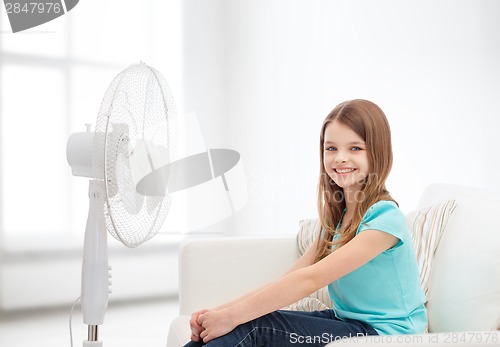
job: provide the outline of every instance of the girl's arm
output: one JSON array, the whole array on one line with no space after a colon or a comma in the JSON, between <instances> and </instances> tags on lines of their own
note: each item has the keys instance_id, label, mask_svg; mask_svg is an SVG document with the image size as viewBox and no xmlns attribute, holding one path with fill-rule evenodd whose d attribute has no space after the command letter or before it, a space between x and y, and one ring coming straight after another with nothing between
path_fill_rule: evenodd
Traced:
<instances>
[{"instance_id":1,"label":"girl's arm","mask_svg":"<svg viewBox=\"0 0 500 347\"><path fill-rule=\"evenodd\" d=\"M285 273L281 278L299 269L309 266L313 264L318 243L318 237L317 239L310 245L306 251ZM258 288L232 301L219 306L213 310L219 310L227 307L232 306L248 298L253 296L257 293L263 290L271 284L267 284Z\"/></svg>"},{"instance_id":2,"label":"girl's arm","mask_svg":"<svg viewBox=\"0 0 500 347\"><path fill-rule=\"evenodd\" d=\"M281 308L306 296L336 280L363 265L384 251L397 244L398 240L395 236L376 230L365 230L345 245L318 262L305 267L292 266L291 270L295 270L266 286L261 290L230 306L204 313L199 316L198 322L205 329L199 336L206 342L230 332L238 325L249 321Z\"/></svg>"},{"instance_id":3,"label":"girl's arm","mask_svg":"<svg viewBox=\"0 0 500 347\"><path fill-rule=\"evenodd\" d=\"M313 264L318 243L318 237L312 244L311 244L303 255L285 272L284 276L297 270L308 266ZM205 309L201 311L195 312L191 315L190 324L192 334L191 339L194 341L199 341L200 337L200 333L205 329L198 323L198 318L200 315L209 311ZM249 298L266 289L270 284L266 284L236 299L216 307L214 311L222 310L223 309L237 304Z\"/></svg>"}]
</instances>

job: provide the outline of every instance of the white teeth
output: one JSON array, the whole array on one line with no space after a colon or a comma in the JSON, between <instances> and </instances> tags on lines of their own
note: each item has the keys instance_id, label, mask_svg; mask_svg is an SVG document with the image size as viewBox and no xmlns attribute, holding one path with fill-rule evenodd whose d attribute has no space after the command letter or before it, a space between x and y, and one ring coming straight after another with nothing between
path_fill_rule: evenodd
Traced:
<instances>
[{"instance_id":1,"label":"white teeth","mask_svg":"<svg viewBox=\"0 0 500 347\"><path fill-rule=\"evenodd\" d=\"M354 171L356 169L352 169L353 168L349 169L335 169L336 172L341 173L346 173Z\"/></svg>"}]
</instances>

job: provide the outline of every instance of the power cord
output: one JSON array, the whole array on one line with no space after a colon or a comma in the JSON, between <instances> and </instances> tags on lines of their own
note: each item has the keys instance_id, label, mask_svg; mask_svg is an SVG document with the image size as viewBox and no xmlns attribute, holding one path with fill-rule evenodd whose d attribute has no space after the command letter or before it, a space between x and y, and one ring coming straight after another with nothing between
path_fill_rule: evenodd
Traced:
<instances>
[{"instance_id":1,"label":"power cord","mask_svg":"<svg viewBox=\"0 0 500 347\"><path fill-rule=\"evenodd\" d=\"M73 347L73 343L72 328L72 317L74 309L77 304L80 300L80 297L78 297L75 301L71 309L69 320L69 327L70 339L70 343L71 347Z\"/></svg>"}]
</instances>

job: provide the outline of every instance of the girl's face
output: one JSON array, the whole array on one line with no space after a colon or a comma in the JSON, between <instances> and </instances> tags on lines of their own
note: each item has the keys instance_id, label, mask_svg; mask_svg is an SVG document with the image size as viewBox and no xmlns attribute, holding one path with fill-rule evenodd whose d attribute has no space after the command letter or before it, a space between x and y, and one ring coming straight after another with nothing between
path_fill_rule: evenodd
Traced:
<instances>
[{"instance_id":1,"label":"girl's face","mask_svg":"<svg viewBox=\"0 0 500 347\"><path fill-rule=\"evenodd\" d=\"M358 136L355 132L345 125L337 121L333 121L328 124L325 129L323 148L324 153L323 160L323 164L326 172L333 181L341 188L354 191L360 190L365 178L368 177L369 169L368 157L364 140Z\"/></svg>"}]
</instances>

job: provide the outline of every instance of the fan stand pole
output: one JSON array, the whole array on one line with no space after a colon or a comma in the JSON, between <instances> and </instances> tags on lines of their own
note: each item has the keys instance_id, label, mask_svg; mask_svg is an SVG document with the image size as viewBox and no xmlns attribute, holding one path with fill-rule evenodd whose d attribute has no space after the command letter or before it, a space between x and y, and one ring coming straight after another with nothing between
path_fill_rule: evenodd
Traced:
<instances>
[{"instance_id":1,"label":"fan stand pole","mask_svg":"<svg viewBox=\"0 0 500 347\"><path fill-rule=\"evenodd\" d=\"M88 324L88 340L83 342L83 347L102 347L102 341L98 341L98 325L103 325L105 311L107 307L108 301L110 278L110 272L108 264L107 232L104 216L104 201L105 193L104 182L99 180L91 180L89 183L89 211L86 228L84 242L82 272L82 283L81 304L84 324Z\"/></svg>"},{"instance_id":2,"label":"fan stand pole","mask_svg":"<svg viewBox=\"0 0 500 347\"><path fill-rule=\"evenodd\" d=\"M87 341L83 341L83 347L100 347L104 346L102 341L98 341L98 325L89 325L88 328L88 339Z\"/></svg>"}]
</instances>

